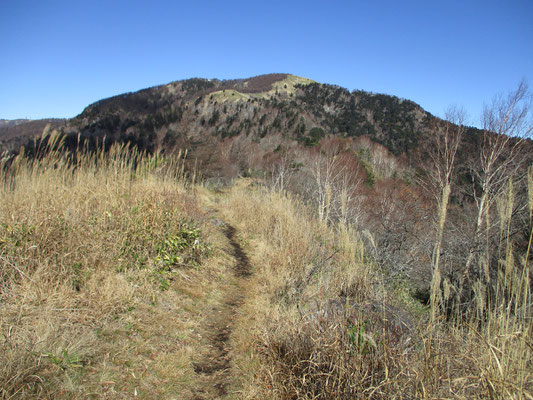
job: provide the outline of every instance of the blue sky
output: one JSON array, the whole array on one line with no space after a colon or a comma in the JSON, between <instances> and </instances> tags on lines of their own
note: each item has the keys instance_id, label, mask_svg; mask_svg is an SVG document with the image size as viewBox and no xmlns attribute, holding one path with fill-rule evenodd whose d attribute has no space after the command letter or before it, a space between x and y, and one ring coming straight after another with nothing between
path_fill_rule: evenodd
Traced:
<instances>
[{"instance_id":1,"label":"blue sky","mask_svg":"<svg viewBox=\"0 0 533 400\"><path fill-rule=\"evenodd\" d=\"M244 1L78 1L0 0L0 118L74 117L89 104L102 98L176 80L197 77L227 79L248 77L270 72L286 72L345 87L395 95L415 101L433 114L442 116L447 107L454 104L465 107L472 125L477 125L483 104L499 93L512 90L523 77L533 86L533 0L439 1L272 1L266 2Z\"/></svg>"}]
</instances>

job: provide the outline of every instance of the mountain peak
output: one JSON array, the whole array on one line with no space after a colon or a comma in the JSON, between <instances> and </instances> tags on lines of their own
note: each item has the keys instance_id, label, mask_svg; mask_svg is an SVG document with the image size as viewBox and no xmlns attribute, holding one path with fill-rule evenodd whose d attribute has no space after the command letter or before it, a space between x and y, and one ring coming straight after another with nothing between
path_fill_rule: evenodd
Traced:
<instances>
[{"instance_id":1,"label":"mountain peak","mask_svg":"<svg viewBox=\"0 0 533 400\"><path fill-rule=\"evenodd\" d=\"M159 148L168 151L180 147L207 153L219 151L206 148L215 148L231 138L250 146L259 145L263 157L276 149L300 145L311 147L317 145L325 137L330 135L351 140L364 136L384 146L394 154L399 155L417 147L418 139L427 129L427 119L429 115L416 104L386 95L376 95L361 91L352 92L339 86L321 84L307 78L285 73L273 73L242 79L223 80L199 78L193 78L119 95L98 101L90 105L79 115L69 121L63 128L63 132L74 137L80 136L93 139L106 137L108 141L127 141L149 151ZM5 147L15 149L6 142ZM199 158L208 157L202 153Z\"/></svg>"}]
</instances>

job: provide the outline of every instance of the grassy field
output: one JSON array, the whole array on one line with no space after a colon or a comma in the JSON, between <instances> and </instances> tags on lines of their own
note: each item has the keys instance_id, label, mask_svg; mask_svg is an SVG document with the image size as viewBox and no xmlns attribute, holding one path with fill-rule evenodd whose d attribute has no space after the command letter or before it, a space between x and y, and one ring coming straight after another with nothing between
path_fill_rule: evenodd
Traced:
<instances>
[{"instance_id":1,"label":"grassy field","mask_svg":"<svg viewBox=\"0 0 533 400\"><path fill-rule=\"evenodd\" d=\"M126 148L115 147L107 154L83 155L79 162L72 165L64 154L56 153L34 163L20 156L0 179L3 183L0 195L0 323L1 331L0 374L0 393L3 398L130 398L135 395L144 398L168 398L185 395L195 388L191 358L203 344L198 330L207 311L220 295L219 288L232 259L224 250L224 237L210 222L209 215L200 209L193 188L186 188L176 163L172 173L163 170L157 157L145 157Z\"/></svg>"},{"instance_id":2,"label":"grassy field","mask_svg":"<svg viewBox=\"0 0 533 400\"><path fill-rule=\"evenodd\" d=\"M496 298L487 304L479 287L478 311L467 318L450 318L441 310L449 294L444 289L434 307L437 322L428 326L430 310L412 299L400 285L391 287L366 252L357 232L347 225L321 223L309 207L297 198L243 178L221 193L191 182L183 167L183 157L147 156L123 146L114 146L107 152L70 154L60 151L55 137L38 161L21 156L0 165L0 394L1 398L101 398L194 399L219 397L241 399L349 399L478 398L533 399L531 302L528 254L515 258L509 244L502 256L503 269ZM234 267L242 262L243 252L251 275L239 278ZM218 371L205 372L210 361Z\"/></svg>"}]
</instances>

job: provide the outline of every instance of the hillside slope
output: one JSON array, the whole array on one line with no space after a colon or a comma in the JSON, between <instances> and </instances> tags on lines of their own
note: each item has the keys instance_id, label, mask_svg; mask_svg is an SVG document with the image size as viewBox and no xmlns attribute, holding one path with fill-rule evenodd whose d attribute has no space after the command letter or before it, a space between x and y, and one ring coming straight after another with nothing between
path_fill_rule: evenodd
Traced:
<instances>
[{"instance_id":1,"label":"hillside slope","mask_svg":"<svg viewBox=\"0 0 533 400\"><path fill-rule=\"evenodd\" d=\"M104 99L88 106L80 115L68 121L59 129L75 142L78 136L99 140L131 142L146 150L188 148L192 156L198 159L207 175L222 175L233 176L250 168L264 168L278 149L297 146L311 147L328 135L349 138L365 137L384 146L395 155L405 154L416 148L421 137L427 132L432 117L415 103L391 96L358 91L352 92L337 86L323 84L289 74L269 74L246 79L221 81L214 79L189 79ZM15 150L22 140L10 134L0 144L4 149ZM40 127L22 124L35 134L39 134Z\"/></svg>"},{"instance_id":2,"label":"hillside slope","mask_svg":"<svg viewBox=\"0 0 533 400\"><path fill-rule=\"evenodd\" d=\"M20 147L28 144L28 142L41 135L45 129L49 130L58 129L64 126L67 120L62 119L52 119L30 120L20 119L18 120L0 120L0 154L4 151L17 151Z\"/></svg>"},{"instance_id":3,"label":"hillside slope","mask_svg":"<svg viewBox=\"0 0 533 400\"><path fill-rule=\"evenodd\" d=\"M191 149L191 155L200 161L204 172L208 174L233 176L250 168L264 168L275 151L285 147L312 146L328 134L353 138L364 136L384 145L397 156L417 147L419 137L426 131L430 116L414 103L390 96L348 91L339 87L317 83L307 79L285 74L271 74L248 79L227 81L191 79L102 100L88 107L65 127L65 133L87 137L106 137L110 140L130 141L147 150L181 148Z\"/></svg>"}]
</instances>

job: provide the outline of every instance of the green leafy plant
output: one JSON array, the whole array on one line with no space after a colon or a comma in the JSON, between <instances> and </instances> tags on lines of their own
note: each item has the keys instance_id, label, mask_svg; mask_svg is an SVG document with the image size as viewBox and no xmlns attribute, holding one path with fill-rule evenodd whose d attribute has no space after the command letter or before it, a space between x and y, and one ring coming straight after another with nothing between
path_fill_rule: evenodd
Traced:
<instances>
[{"instance_id":1,"label":"green leafy plant","mask_svg":"<svg viewBox=\"0 0 533 400\"><path fill-rule=\"evenodd\" d=\"M348 331L348 337L351 344L356 351L361 354L366 355L371 353L375 350L377 346L374 340L369 334L365 332L365 328L369 322L366 321L362 323L354 323L349 326Z\"/></svg>"},{"instance_id":2,"label":"green leafy plant","mask_svg":"<svg viewBox=\"0 0 533 400\"><path fill-rule=\"evenodd\" d=\"M83 283L82 262L78 262L72 265L72 267L73 276L72 277L72 284L73 286L76 291L80 291L82 283Z\"/></svg>"},{"instance_id":3,"label":"green leafy plant","mask_svg":"<svg viewBox=\"0 0 533 400\"><path fill-rule=\"evenodd\" d=\"M70 368L81 368L85 365L85 361L83 360L81 356L75 354L69 353L67 349L63 349L61 354L57 355L50 353L45 353L44 356L48 358L52 364L56 366L60 369L64 371Z\"/></svg>"},{"instance_id":4,"label":"green leafy plant","mask_svg":"<svg viewBox=\"0 0 533 400\"><path fill-rule=\"evenodd\" d=\"M165 291L169 289L170 287L170 280L162 276L159 280L159 288L161 291Z\"/></svg>"},{"instance_id":5,"label":"green leafy plant","mask_svg":"<svg viewBox=\"0 0 533 400\"><path fill-rule=\"evenodd\" d=\"M14 224L10 225L5 223L0 223L0 245L7 245L9 244L14 247L20 247L25 242L29 241L34 232L34 227L24 224Z\"/></svg>"},{"instance_id":6,"label":"green leafy plant","mask_svg":"<svg viewBox=\"0 0 533 400\"><path fill-rule=\"evenodd\" d=\"M170 270L176 266L197 266L202 256L207 252L208 248L205 244L201 242L200 234L200 230L190 223L182 223L176 233L172 234L167 234L164 240L158 245L156 261L160 264L159 269Z\"/></svg>"},{"instance_id":7,"label":"green leafy plant","mask_svg":"<svg viewBox=\"0 0 533 400\"><path fill-rule=\"evenodd\" d=\"M167 234L157 247L156 265L153 274L154 277L159 284L159 289L162 291L168 290L173 279L174 269L178 267L193 267L198 268L201 259L209 250L209 246L201 241L201 231L191 222L181 222L178 226L177 232Z\"/></svg>"}]
</instances>

